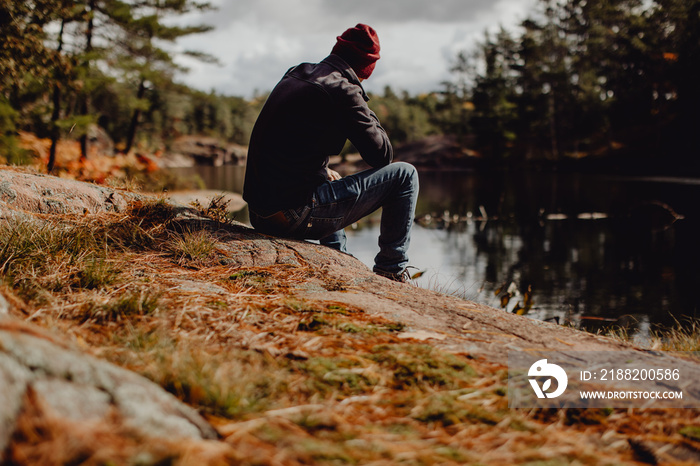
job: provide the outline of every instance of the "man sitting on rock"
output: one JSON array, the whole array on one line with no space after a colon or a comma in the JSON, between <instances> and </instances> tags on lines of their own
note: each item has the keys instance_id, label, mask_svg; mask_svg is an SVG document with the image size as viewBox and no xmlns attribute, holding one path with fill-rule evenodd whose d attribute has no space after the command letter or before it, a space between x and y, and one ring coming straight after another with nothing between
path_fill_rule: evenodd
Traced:
<instances>
[{"instance_id":1,"label":"man sitting on rock","mask_svg":"<svg viewBox=\"0 0 700 466\"><path fill-rule=\"evenodd\" d=\"M400 282L408 281L406 269L408 261L407 253L418 191L418 178L414 166L402 162L392 163L393 151L388 137L376 116L367 106L368 97L360 83L370 76L379 57L379 44L376 32L368 25L358 24L338 37L330 55L318 64L303 63L288 70L269 96L255 124L250 142L243 195L249 206L251 222L255 229L267 234L303 239L317 239L322 244L346 252L346 237L343 229L381 207L382 213L379 241L380 250L375 259L374 272ZM346 139L350 140L365 161L373 168L344 178L328 167L329 156L338 154L345 145Z\"/></svg>"}]
</instances>

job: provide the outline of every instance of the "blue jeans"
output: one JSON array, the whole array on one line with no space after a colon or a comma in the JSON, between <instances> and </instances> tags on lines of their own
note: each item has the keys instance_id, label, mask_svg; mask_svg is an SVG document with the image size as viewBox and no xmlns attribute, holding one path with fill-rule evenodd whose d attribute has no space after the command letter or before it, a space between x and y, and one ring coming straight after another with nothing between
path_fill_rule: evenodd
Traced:
<instances>
[{"instance_id":1,"label":"blue jeans","mask_svg":"<svg viewBox=\"0 0 700 466\"><path fill-rule=\"evenodd\" d=\"M282 212L288 221L281 229L278 224L273 228L266 218L260 217L251 212L251 222L255 228L265 232L302 239L317 239L322 244L345 252L346 238L343 228L354 223L382 207L379 242L380 251L375 258L374 272L401 273L409 263L407 253L410 240L410 233L414 218L419 185L417 172L412 165L402 162L396 162L383 167L364 171L333 181L327 181L315 189L310 204Z\"/></svg>"}]
</instances>

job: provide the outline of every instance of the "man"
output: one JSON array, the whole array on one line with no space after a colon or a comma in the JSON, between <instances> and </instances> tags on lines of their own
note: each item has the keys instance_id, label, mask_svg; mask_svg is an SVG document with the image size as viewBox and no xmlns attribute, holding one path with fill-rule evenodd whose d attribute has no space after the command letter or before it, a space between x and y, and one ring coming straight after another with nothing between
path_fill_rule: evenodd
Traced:
<instances>
[{"instance_id":1,"label":"man","mask_svg":"<svg viewBox=\"0 0 700 466\"><path fill-rule=\"evenodd\" d=\"M376 32L368 25L358 24L338 37L330 55L318 64L303 63L288 70L269 96L255 124L250 141L243 196L249 206L251 222L255 229L267 234L303 239L317 239L323 244L345 252L347 243L343 228L382 207L382 213L379 242L380 250L375 259L374 272L400 282L408 281L406 270L408 260L407 253L418 191L418 178L414 167L405 163L392 163L393 151L388 137L376 116L367 106L368 97L360 83L371 75L379 56L379 42ZM347 138L372 169L345 177L328 168L329 155L339 154Z\"/></svg>"}]
</instances>

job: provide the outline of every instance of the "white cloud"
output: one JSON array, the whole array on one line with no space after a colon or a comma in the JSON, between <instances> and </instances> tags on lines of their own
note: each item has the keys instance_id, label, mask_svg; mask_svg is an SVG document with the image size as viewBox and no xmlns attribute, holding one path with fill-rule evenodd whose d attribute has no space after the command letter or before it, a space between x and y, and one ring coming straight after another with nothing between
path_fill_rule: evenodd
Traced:
<instances>
[{"instance_id":1,"label":"white cloud","mask_svg":"<svg viewBox=\"0 0 700 466\"><path fill-rule=\"evenodd\" d=\"M493 30L501 25L510 28L524 19L537 0L475 0L405 0L400 2L385 0L356 0L352 2L332 0L219 0L217 11L189 15L177 21L210 24L216 28L211 32L182 39L178 44L178 48L206 52L218 58L222 66L208 65L189 59L180 59L191 71L180 79L188 84L202 90L249 97L256 91L269 91L289 67L304 61L318 62L331 52L337 34L361 21L377 29L382 49L380 60L373 76L366 83L367 90L379 92L387 85L414 93L440 89L440 82L448 78L449 61L461 50L472 48L487 29Z\"/></svg>"}]
</instances>

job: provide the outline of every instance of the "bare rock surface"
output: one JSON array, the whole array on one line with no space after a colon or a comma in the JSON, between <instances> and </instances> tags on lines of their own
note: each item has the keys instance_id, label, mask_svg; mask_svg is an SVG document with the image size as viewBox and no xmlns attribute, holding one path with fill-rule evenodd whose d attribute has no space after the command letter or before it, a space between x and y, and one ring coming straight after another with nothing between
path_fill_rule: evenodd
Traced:
<instances>
[{"instance_id":1,"label":"bare rock surface","mask_svg":"<svg viewBox=\"0 0 700 466\"><path fill-rule=\"evenodd\" d=\"M599 336L512 314L480 304L409 285L397 283L376 275L354 257L308 242L265 237L245 227L229 227L222 251L227 262L243 266L269 267L274 265L295 264L308 265L319 272L297 285L291 291L300 298L313 296L362 308L365 312L401 322L411 328L427 330L443 334L447 337L434 344L455 351L481 355L487 359L506 364L508 351L555 350L612 350L631 347L623 343Z\"/></svg>"},{"instance_id":2,"label":"bare rock surface","mask_svg":"<svg viewBox=\"0 0 700 466\"><path fill-rule=\"evenodd\" d=\"M5 317L0 322L0 451L4 450L16 428L17 421L31 397L38 401L42 411L47 415L73 421L88 422L105 421L116 415L123 427L136 432L145 437L204 439L217 438L214 429L191 408L185 405L157 385L134 373L82 353L56 338L30 325Z\"/></svg>"},{"instance_id":3,"label":"bare rock surface","mask_svg":"<svg viewBox=\"0 0 700 466\"><path fill-rule=\"evenodd\" d=\"M103 187L97 185L45 175L20 172L3 167L0 171L0 213L10 210L46 214L57 214L111 212L117 212L125 210L129 201L135 198L134 194Z\"/></svg>"}]
</instances>

